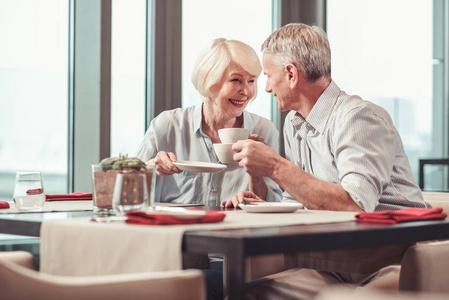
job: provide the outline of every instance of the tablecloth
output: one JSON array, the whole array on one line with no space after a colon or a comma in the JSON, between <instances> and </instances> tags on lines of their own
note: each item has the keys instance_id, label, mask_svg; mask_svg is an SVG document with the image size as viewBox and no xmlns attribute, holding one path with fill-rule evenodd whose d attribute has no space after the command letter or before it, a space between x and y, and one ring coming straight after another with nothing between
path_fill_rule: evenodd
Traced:
<instances>
[{"instance_id":1,"label":"tablecloth","mask_svg":"<svg viewBox=\"0 0 449 300\"><path fill-rule=\"evenodd\" d=\"M269 213L257 214L237 210L233 211L225 211L226 217L222 223L158 226L126 224L122 222L108 223L91 222L89 218L77 218L61 220L44 220L41 227L41 243L40 256L41 272L59 275L75 276L92 275L99 275L174 270L182 268L182 239L185 231L190 230L248 228L305 224L346 222L355 220L355 213L349 212L342 212L299 210L293 213Z\"/></svg>"}]
</instances>

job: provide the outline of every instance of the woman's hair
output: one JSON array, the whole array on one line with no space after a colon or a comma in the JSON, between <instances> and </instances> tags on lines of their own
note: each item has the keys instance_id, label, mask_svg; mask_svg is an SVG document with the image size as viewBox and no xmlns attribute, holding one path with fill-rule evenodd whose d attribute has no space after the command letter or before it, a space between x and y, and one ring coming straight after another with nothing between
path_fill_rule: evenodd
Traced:
<instances>
[{"instance_id":1,"label":"woman's hair","mask_svg":"<svg viewBox=\"0 0 449 300\"><path fill-rule=\"evenodd\" d=\"M257 79L262 71L262 67L259 59L253 48L242 42L235 40L229 40L222 38L218 38L213 41L211 45L200 54L194 66L191 79L194 86L201 95L206 98L212 96L211 88L222 80L224 74L229 65L233 62L252 75L256 76L255 85L255 94L253 100L257 94Z\"/></svg>"},{"instance_id":2,"label":"woman's hair","mask_svg":"<svg viewBox=\"0 0 449 300\"><path fill-rule=\"evenodd\" d=\"M262 53L271 55L275 64L282 70L288 64L292 64L301 69L306 79L313 82L324 76L330 78L331 76L331 54L329 42L326 33L320 28L316 26L310 26L298 23L292 23L282 27L271 34L265 41L262 46Z\"/></svg>"}]
</instances>

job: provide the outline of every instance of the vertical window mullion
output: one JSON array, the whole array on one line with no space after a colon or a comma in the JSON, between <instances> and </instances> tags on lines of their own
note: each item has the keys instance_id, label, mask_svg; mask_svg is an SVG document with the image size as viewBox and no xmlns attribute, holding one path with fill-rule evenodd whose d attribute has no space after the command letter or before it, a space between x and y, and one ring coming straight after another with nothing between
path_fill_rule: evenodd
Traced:
<instances>
[{"instance_id":1,"label":"vertical window mullion","mask_svg":"<svg viewBox=\"0 0 449 300\"><path fill-rule=\"evenodd\" d=\"M98 0L94 1L84 0L75 0L74 7L74 54L73 61L74 65L73 114L73 189L81 191L92 190L90 165L96 163L102 158L109 156L110 140L110 77L111 61L110 57L111 37L111 0Z\"/></svg>"}]
</instances>

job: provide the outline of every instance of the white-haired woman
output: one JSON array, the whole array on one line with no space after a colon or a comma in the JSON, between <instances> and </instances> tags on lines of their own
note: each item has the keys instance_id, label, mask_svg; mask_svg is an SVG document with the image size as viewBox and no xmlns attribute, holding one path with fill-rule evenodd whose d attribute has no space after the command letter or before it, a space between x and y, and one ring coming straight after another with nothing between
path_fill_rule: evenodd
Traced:
<instances>
[{"instance_id":1,"label":"white-haired woman","mask_svg":"<svg viewBox=\"0 0 449 300\"><path fill-rule=\"evenodd\" d=\"M249 190L268 201L281 201L281 191L277 184L267 178L250 176L237 164L229 164L224 171L216 173L181 172L173 163L178 160L188 161L218 162L212 144L221 142L218 135L218 130L224 128L246 128L250 130L250 138L263 142L278 151L278 132L273 124L268 120L245 110L247 104L257 96L257 81L262 69L260 61L254 50L244 42L220 38L213 41L209 48L200 55L196 62L192 76L192 81L202 98L202 104L185 108L179 108L163 112L152 120L138 151L137 156L148 164L155 165L158 177L156 183L156 202L193 203L214 206L219 206L222 200L226 200L241 190Z\"/></svg>"}]
</instances>

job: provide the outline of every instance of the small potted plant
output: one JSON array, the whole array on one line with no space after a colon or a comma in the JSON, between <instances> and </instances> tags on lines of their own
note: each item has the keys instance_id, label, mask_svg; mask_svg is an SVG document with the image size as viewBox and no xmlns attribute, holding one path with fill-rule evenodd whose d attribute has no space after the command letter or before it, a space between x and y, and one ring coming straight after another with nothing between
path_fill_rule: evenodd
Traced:
<instances>
[{"instance_id":1,"label":"small potted plant","mask_svg":"<svg viewBox=\"0 0 449 300\"><path fill-rule=\"evenodd\" d=\"M114 215L113 204L112 202L117 174L122 173L130 174L131 173L142 173L146 174L147 187L151 194L150 205L153 206L154 193L153 193L155 181L155 173L152 166L148 166L138 158L130 157L127 154L116 157L111 157L103 159L100 163L92 166L93 194L93 198L94 214L97 216L107 216Z\"/></svg>"}]
</instances>

